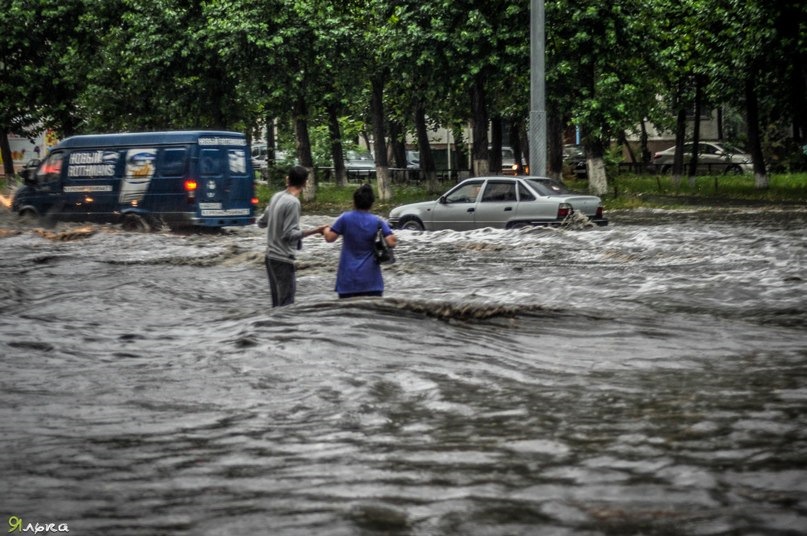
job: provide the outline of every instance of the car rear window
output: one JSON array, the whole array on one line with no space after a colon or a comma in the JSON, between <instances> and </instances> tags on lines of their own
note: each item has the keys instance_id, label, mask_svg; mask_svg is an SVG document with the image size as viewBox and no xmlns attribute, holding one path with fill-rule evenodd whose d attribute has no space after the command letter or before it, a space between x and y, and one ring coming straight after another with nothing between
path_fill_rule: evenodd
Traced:
<instances>
[{"instance_id":1,"label":"car rear window","mask_svg":"<svg viewBox=\"0 0 807 536\"><path fill-rule=\"evenodd\" d=\"M573 193L560 182L552 179L541 180L537 179L527 179L530 185L540 194L545 196L560 195L567 195Z\"/></svg>"}]
</instances>

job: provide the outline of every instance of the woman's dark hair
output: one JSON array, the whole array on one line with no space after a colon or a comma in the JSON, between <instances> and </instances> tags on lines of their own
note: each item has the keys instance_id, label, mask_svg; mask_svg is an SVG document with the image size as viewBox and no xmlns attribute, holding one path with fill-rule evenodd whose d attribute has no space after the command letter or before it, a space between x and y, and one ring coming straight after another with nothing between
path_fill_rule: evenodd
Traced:
<instances>
[{"instance_id":1,"label":"woman's dark hair","mask_svg":"<svg viewBox=\"0 0 807 536\"><path fill-rule=\"evenodd\" d=\"M306 184L308 176L308 171L305 167L299 166L295 166L291 168L288 177L288 181L289 185L300 188L304 188Z\"/></svg>"},{"instance_id":2,"label":"woman's dark hair","mask_svg":"<svg viewBox=\"0 0 807 536\"><path fill-rule=\"evenodd\" d=\"M369 210L372 206L375 200L374 192L371 186L365 183L358 188L354 193L353 198L355 208L359 210Z\"/></svg>"}]
</instances>

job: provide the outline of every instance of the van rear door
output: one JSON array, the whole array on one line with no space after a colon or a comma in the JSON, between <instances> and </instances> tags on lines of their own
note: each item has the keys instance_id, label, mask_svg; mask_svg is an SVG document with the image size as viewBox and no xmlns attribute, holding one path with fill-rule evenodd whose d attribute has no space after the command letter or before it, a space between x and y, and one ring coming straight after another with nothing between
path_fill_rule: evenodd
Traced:
<instances>
[{"instance_id":1,"label":"van rear door","mask_svg":"<svg viewBox=\"0 0 807 536\"><path fill-rule=\"evenodd\" d=\"M201 146L199 160L199 181L197 195L201 224L217 226L228 225L244 225L253 215L254 179L246 145L233 147L215 147Z\"/></svg>"}]
</instances>

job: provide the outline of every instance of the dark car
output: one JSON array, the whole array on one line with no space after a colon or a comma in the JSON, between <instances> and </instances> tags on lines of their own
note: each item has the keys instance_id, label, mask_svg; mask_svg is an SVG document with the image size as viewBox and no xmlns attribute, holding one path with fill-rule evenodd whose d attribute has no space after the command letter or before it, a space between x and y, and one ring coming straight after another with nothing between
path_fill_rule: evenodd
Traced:
<instances>
[{"instance_id":1,"label":"dark car","mask_svg":"<svg viewBox=\"0 0 807 536\"><path fill-rule=\"evenodd\" d=\"M568 144L563 146L563 160L564 164L568 169L576 178L581 179L587 178L586 156L584 148L582 145Z\"/></svg>"}]
</instances>

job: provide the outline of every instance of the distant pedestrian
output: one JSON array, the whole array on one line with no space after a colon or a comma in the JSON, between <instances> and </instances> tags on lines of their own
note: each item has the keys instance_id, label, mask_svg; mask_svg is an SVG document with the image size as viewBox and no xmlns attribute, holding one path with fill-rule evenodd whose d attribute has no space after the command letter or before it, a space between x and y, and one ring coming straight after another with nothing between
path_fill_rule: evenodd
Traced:
<instances>
[{"instance_id":1,"label":"distant pedestrian","mask_svg":"<svg viewBox=\"0 0 807 536\"><path fill-rule=\"evenodd\" d=\"M334 242L341 236L343 240L336 280L335 290L340 298L346 298L362 296L383 296L384 284L381 267L375 258L374 245L379 227L389 247L395 247L397 239L386 221L370 212L375 199L372 187L368 184L363 184L354 193L354 210L341 214L333 224L325 227L323 234L327 242Z\"/></svg>"},{"instance_id":2,"label":"distant pedestrian","mask_svg":"<svg viewBox=\"0 0 807 536\"><path fill-rule=\"evenodd\" d=\"M306 168L294 165L287 178L287 188L273 195L265 211L257 222L258 227L267 228L267 242L265 262L272 298L273 307L289 305L294 303L296 288L295 253L302 248L302 239L313 234L322 234L325 226L321 226L303 231L300 227L301 205L299 197L307 182L308 172Z\"/></svg>"}]
</instances>

